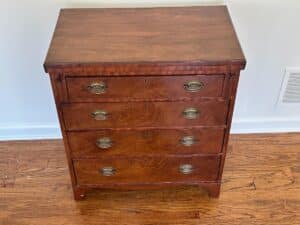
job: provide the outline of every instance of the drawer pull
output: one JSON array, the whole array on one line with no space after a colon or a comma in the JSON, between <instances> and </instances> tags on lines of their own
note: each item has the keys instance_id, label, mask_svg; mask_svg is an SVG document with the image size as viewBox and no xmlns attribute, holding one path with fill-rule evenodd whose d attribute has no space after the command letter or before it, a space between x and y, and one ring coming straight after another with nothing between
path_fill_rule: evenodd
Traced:
<instances>
[{"instance_id":1,"label":"drawer pull","mask_svg":"<svg viewBox=\"0 0 300 225\"><path fill-rule=\"evenodd\" d=\"M184 164L180 165L179 169L182 174L191 174L193 171L193 166L190 164Z\"/></svg>"},{"instance_id":2,"label":"drawer pull","mask_svg":"<svg viewBox=\"0 0 300 225\"><path fill-rule=\"evenodd\" d=\"M107 137L102 137L104 138L99 138L96 142L97 147L101 149L107 149L112 147L112 141L111 139Z\"/></svg>"},{"instance_id":3,"label":"drawer pull","mask_svg":"<svg viewBox=\"0 0 300 225\"><path fill-rule=\"evenodd\" d=\"M100 95L98 94L102 94L106 92L107 86L104 82L94 82L90 84L87 87L87 89L90 93Z\"/></svg>"},{"instance_id":4,"label":"drawer pull","mask_svg":"<svg viewBox=\"0 0 300 225\"><path fill-rule=\"evenodd\" d=\"M196 119L199 115L199 111L195 108L186 108L183 112L183 114L184 118L189 119Z\"/></svg>"},{"instance_id":5,"label":"drawer pull","mask_svg":"<svg viewBox=\"0 0 300 225\"><path fill-rule=\"evenodd\" d=\"M96 120L106 120L108 116L108 113L106 111L102 110L97 110L91 113L92 117Z\"/></svg>"},{"instance_id":6,"label":"drawer pull","mask_svg":"<svg viewBox=\"0 0 300 225\"><path fill-rule=\"evenodd\" d=\"M103 167L100 171L100 173L104 176L112 176L116 173L116 169L113 167Z\"/></svg>"},{"instance_id":7,"label":"drawer pull","mask_svg":"<svg viewBox=\"0 0 300 225\"><path fill-rule=\"evenodd\" d=\"M200 91L204 86L204 83L200 81L190 81L184 84L184 86L185 90L189 92L196 92Z\"/></svg>"},{"instance_id":8,"label":"drawer pull","mask_svg":"<svg viewBox=\"0 0 300 225\"><path fill-rule=\"evenodd\" d=\"M188 147L194 145L197 141L194 136L187 136L183 137L180 141L180 142L183 146L187 146Z\"/></svg>"}]
</instances>

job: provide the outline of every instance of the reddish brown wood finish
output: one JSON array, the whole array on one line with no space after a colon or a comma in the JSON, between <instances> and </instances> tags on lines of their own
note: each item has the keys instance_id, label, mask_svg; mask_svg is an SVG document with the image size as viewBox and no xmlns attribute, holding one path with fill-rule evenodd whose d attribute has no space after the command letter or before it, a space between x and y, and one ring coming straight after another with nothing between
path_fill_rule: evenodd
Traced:
<instances>
[{"instance_id":1,"label":"reddish brown wood finish","mask_svg":"<svg viewBox=\"0 0 300 225\"><path fill-rule=\"evenodd\" d=\"M200 7L162 8L126 9L63 9L60 14L55 31L48 53L45 63L45 69L57 68L59 66L96 65L100 67L106 63L120 63L125 64L147 62L147 63L168 62L209 63L218 64L222 63L231 65L238 64L244 66L245 60L227 10L226 6L204 6ZM126 74L131 72L130 70L125 72Z\"/></svg>"},{"instance_id":2,"label":"reddish brown wood finish","mask_svg":"<svg viewBox=\"0 0 300 225\"><path fill-rule=\"evenodd\" d=\"M227 113L227 101L208 101L206 102L194 101L192 102L157 102L113 103L79 103L63 105L63 112L67 131L68 130L83 130L90 129L113 128L148 127L176 127L188 126L186 127L195 126L210 126L225 125L225 121ZM199 116L195 119L186 119L182 114L184 110L191 107L195 108L199 110ZM107 111L108 115L106 120L95 120L91 114L91 113L97 110L102 110Z\"/></svg>"},{"instance_id":3,"label":"reddish brown wood finish","mask_svg":"<svg viewBox=\"0 0 300 225\"><path fill-rule=\"evenodd\" d=\"M58 65L51 67L45 65L46 71L50 74L61 74L73 76L97 76L95 75L104 76L114 76L112 77L121 76L162 76L170 75L168 76L202 75L229 74L238 72L242 69L244 69L245 65L237 62L231 65L227 63L213 62L176 62L170 63L166 62L148 63L141 62L139 63L107 63L95 64L97 63L87 64L70 65L68 64L62 65Z\"/></svg>"},{"instance_id":4,"label":"reddish brown wood finish","mask_svg":"<svg viewBox=\"0 0 300 225\"><path fill-rule=\"evenodd\" d=\"M64 101L65 97L63 94L63 84L61 76L58 74L53 74L49 77L51 78L51 83L55 100L57 112L59 119L60 125L62 132L63 140L69 169L73 190L74 198L78 200L78 192L77 192L75 187L77 184L76 185L75 173L71 156L71 152L69 148L68 139L66 135L62 112L60 103Z\"/></svg>"},{"instance_id":5,"label":"reddish brown wood finish","mask_svg":"<svg viewBox=\"0 0 300 225\"><path fill-rule=\"evenodd\" d=\"M119 131L115 130L105 130L81 132L68 132L67 134L73 158L92 158L96 157L98 158L122 155L126 155L132 157L143 154L144 155L175 155L198 154L216 154L221 152L223 143L224 129L220 128L212 128L208 129L164 129L128 130L123 130ZM96 144L98 138L109 137L112 141L112 147L105 149L98 148ZM196 140L195 144L191 146L185 146L179 141L186 136L194 136Z\"/></svg>"},{"instance_id":6,"label":"reddish brown wood finish","mask_svg":"<svg viewBox=\"0 0 300 225\"><path fill-rule=\"evenodd\" d=\"M222 93L224 80L224 75L215 75L207 76L201 75L203 76L163 76L159 77L155 76L139 77L100 77L102 76L94 77L85 77L67 78L67 82L69 97L71 102L103 102L112 101L116 99L120 101L149 100L149 99L154 100L185 99L189 99L197 97L222 97ZM87 87L91 84L96 82L103 82L107 87L104 93L96 94L90 92ZM190 92L185 89L184 85L191 81L197 81L202 83L203 87L198 91L194 92Z\"/></svg>"},{"instance_id":7,"label":"reddish brown wood finish","mask_svg":"<svg viewBox=\"0 0 300 225\"><path fill-rule=\"evenodd\" d=\"M178 157L146 157L139 158L135 157L129 158L124 158L120 157L116 158L112 158L106 157L102 159L74 160L74 164L78 185L94 185L103 184L101 185L109 184L111 185L116 183L123 184L136 184L159 183L178 182L193 183L201 181L216 181L218 172L219 162L219 157L213 156L198 157L194 156L182 156ZM188 164L193 165L193 172L190 174L182 174L179 169L180 165ZM113 167L116 171L114 175L110 176L103 176L101 173L101 169L105 167Z\"/></svg>"},{"instance_id":8,"label":"reddish brown wood finish","mask_svg":"<svg viewBox=\"0 0 300 225\"><path fill-rule=\"evenodd\" d=\"M227 148L228 139L240 69L244 68L246 63L225 5L205 7L162 8L142 9L66 9L61 11L57 25L44 66L50 75L66 150L75 200L84 198L86 191L95 188L136 189L170 187L180 185L196 185L207 189L212 197L218 197ZM108 83L105 94L95 95L86 91L86 85L96 80ZM201 80L205 87L197 93L187 93L183 87L184 83L190 80ZM113 138L113 147L105 151L98 150L95 144L96 138L107 136ZM182 147L178 140L182 135L196 135L200 140L194 147ZM200 110L200 116L194 120L185 119L181 113L187 107L194 107ZM117 170L116 176L104 177L97 172L101 166L115 166ZM178 174L178 166L182 163L191 163L196 168L191 174L185 175ZM93 119L90 113L100 109L109 112L107 120L99 121Z\"/></svg>"},{"instance_id":9,"label":"reddish brown wood finish","mask_svg":"<svg viewBox=\"0 0 300 225\"><path fill-rule=\"evenodd\" d=\"M228 108L229 108L228 114L227 117L227 121L228 127L227 125L226 132L224 137L223 150L224 154L222 155L220 163L220 168L218 177L220 181L222 178L223 170L225 162L228 144L229 139L230 131L232 120L234 107L236 95L239 79L239 73L236 74L230 77L230 83L229 87L230 87L229 91L230 99Z\"/></svg>"}]
</instances>

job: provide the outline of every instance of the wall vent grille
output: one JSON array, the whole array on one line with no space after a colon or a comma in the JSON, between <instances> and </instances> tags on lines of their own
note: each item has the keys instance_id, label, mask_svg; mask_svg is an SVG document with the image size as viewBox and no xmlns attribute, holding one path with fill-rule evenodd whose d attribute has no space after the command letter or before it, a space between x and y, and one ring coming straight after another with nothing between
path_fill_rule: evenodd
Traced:
<instances>
[{"instance_id":1,"label":"wall vent grille","mask_svg":"<svg viewBox=\"0 0 300 225\"><path fill-rule=\"evenodd\" d=\"M280 102L284 104L295 103L299 103L300 105L300 68L287 68L286 71L282 86L281 92L280 95Z\"/></svg>"}]
</instances>

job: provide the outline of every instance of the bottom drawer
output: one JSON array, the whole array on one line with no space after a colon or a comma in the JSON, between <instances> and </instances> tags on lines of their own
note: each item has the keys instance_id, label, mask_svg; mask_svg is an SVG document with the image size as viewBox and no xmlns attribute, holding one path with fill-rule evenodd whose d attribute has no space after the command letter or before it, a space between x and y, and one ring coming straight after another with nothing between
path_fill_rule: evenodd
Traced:
<instances>
[{"instance_id":1,"label":"bottom drawer","mask_svg":"<svg viewBox=\"0 0 300 225\"><path fill-rule=\"evenodd\" d=\"M102 159L74 160L74 164L77 181L78 184L89 185L121 183L133 183L140 184L160 182L188 182L211 181L216 181L218 173L220 157L216 156L183 156L179 157L157 157L123 158L118 157Z\"/></svg>"}]
</instances>

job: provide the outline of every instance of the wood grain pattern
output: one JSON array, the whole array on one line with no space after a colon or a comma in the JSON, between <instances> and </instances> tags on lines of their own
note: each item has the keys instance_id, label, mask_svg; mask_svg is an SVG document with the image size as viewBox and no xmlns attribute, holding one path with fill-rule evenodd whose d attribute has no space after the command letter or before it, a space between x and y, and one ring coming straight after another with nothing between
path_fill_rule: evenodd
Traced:
<instances>
[{"instance_id":1,"label":"wood grain pattern","mask_svg":"<svg viewBox=\"0 0 300 225\"><path fill-rule=\"evenodd\" d=\"M205 76L165 76L157 77L159 76L133 77L105 77L101 76L87 77L67 77L66 81L68 86L68 91L70 102L105 102L117 99L120 101L127 101L146 100L151 99L152 101L156 100L183 99L188 99L200 97L226 97L222 95L223 85L225 77L224 75L215 75ZM105 83L106 88L104 93L98 94L91 93L87 88L91 83L100 82ZM189 92L185 89L184 85L191 81L197 81L202 83L203 87L197 92Z\"/></svg>"},{"instance_id":2,"label":"wood grain pattern","mask_svg":"<svg viewBox=\"0 0 300 225\"><path fill-rule=\"evenodd\" d=\"M235 73L245 68L246 63L242 64L238 62L231 65L221 62L210 63L208 62L202 62L194 63L196 62L174 63L159 63L139 62L141 63L119 64L114 63L90 64L86 65L84 64L68 65L70 64L62 65L57 65L54 67L46 67L46 71L50 74L59 74L75 76L93 76L97 75L106 76L141 76L147 76L176 75L203 75L226 74Z\"/></svg>"},{"instance_id":3,"label":"wood grain pattern","mask_svg":"<svg viewBox=\"0 0 300 225\"><path fill-rule=\"evenodd\" d=\"M90 188L79 185L76 177L85 172L88 177L80 177L80 181L88 178L91 185L94 178L98 186L104 186L91 171L92 167L106 161L119 164L128 178L125 167L135 166L157 181L167 175L151 174L140 162L154 162L150 168L165 164L171 167L185 158L202 157L213 157L211 153L218 158L218 172L210 174L203 170L203 176L210 175L217 178L213 184L210 177L206 181L201 178L193 183L208 190L211 196L216 197L220 194L220 182L227 148L227 144L239 72L245 67L246 62L230 19L226 6L210 6L205 7L156 8L140 9L63 9L60 14L44 65L45 69L50 75L58 113L62 130L75 199L81 199ZM114 136L123 142L122 151L117 151L106 158L94 155L92 160L90 152L79 150L73 143L84 148L88 146L83 136L69 140L69 134L87 132L89 140L95 137L91 132L121 133L132 132L136 135L154 128L161 130L173 130L170 135L176 135L175 130L207 128L225 131L224 133L201 135L206 140L202 147L209 149L194 149L184 155L175 154L170 157L170 150L164 150L170 139L164 138L155 142L154 146L144 150L142 154L136 150L144 148L141 144L134 149L124 148L124 136ZM86 86L95 79L106 83L107 89L103 95L92 95L86 91ZM205 84L199 93L187 93L182 86L187 79L200 80ZM182 113L189 109L197 111L196 118L190 119ZM107 115L95 119L94 111L100 111ZM206 160L200 160L209 172L214 163L206 165ZM85 153L89 157L88 161L79 161ZM126 188L127 184L121 187L117 181L113 184L119 188ZM168 186L175 186L176 182L168 180ZM155 155L154 147L161 151L160 155ZM148 182L149 186L167 186ZM176 152L181 149L172 144L168 147L175 147ZM146 188L146 183L144 183L136 188ZM144 145L150 145L143 142L146 138L139 138ZM77 159L71 158L77 152ZM77 173L73 171L76 163ZM136 154L139 159L131 157ZM125 150L131 152L126 155ZM132 165L127 162L132 160ZM220 154L220 142L222 145ZM151 160L155 156L157 160ZM149 153L151 148L151 158Z\"/></svg>"},{"instance_id":4,"label":"wood grain pattern","mask_svg":"<svg viewBox=\"0 0 300 225\"><path fill-rule=\"evenodd\" d=\"M89 65L93 64L101 67L102 62L106 63L125 64L147 62L153 63L166 62L202 62L214 64L222 62L225 64L245 64L245 59L235 33L226 6L209 6L205 7L156 8L132 9L65 9L61 10L53 38L45 62L45 69L54 68L60 65L67 66L75 66L79 64Z\"/></svg>"},{"instance_id":5,"label":"wood grain pattern","mask_svg":"<svg viewBox=\"0 0 300 225\"><path fill-rule=\"evenodd\" d=\"M145 184L182 182L182 184L196 183L203 181L209 182L210 181L216 181L218 174L218 169L220 160L218 156L189 156L171 157L158 156L154 157L122 157L112 158L108 157L97 159L73 160L78 185L99 185L103 187L106 185L110 185L110 187L116 186L122 184L134 184L137 186ZM115 169L115 174L111 176L103 176L101 173L101 169L105 167L111 167ZM181 165L186 165L187 164L194 166L190 174L182 174L179 169Z\"/></svg>"},{"instance_id":6,"label":"wood grain pattern","mask_svg":"<svg viewBox=\"0 0 300 225\"><path fill-rule=\"evenodd\" d=\"M220 128L213 128L209 129L167 129L127 130L118 131L116 130L103 130L80 132L67 132L67 136L69 141L71 152L73 158L83 158L102 157L124 155L131 157L142 155L175 155L198 154L216 154L221 152L223 143L224 129ZM105 137L111 138L112 143L112 147L107 149L100 149L96 144L97 140ZM193 136L197 142L191 146L185 146L180 142L182 138L188 136Z\"/></svg>"},{"instance_id":7,"label":"wood grain pattern","mask_svg":"<svg viewBox=\"0 0 300 225\"><path fill-rule=\"evenodd\" d=\"M72 184L72 186L75 186L76 184L75 176L74 172L73 163L71 157L71 153L69 149L68 139L67 138L65 130L65 124L64 124L62 112L60 103L66 100L67 98L68 97L64 94L66 93L64 90L65 86L65 82L59 74L54 75L54 73L50 78L54 97L55 101L55 105L57 110L58 117L62 134L65 151L67 157L67 161ZM74 188L73 190L73 194L75 195Z\"/></svg>"},{"instance_id":8,"label":"wood grain pattern","mask_svg":"<svg viewBox=\"0 0 300 225\"><path fill-rule=\"evenodd\" d=\"M228 95L230 96L230 100L229 102L227 118L226 119L227 125L225 134L224 139L222 152L223 152L220 165L219 180L222 180L223 171L227 152L229 138L233 115L234 110L235 100L236 98L238 85L240 72L239 72L232 76L230 76L229 85Z\"/></svg>"},{"instance_id":9,"label":"wood grain pattern","mask_svg":"<svg viewBox=\"0 0 300 225\"><path fill-rule=\"evenodd\" d=\"M123 128L146 127L177 127L184 126L188 127L195 126L220 126L225 125L225 121L227 114L227 101L205 101L207 102L194 101L190 102L160 102L110 103L82 103L66 104L62 106L65 124L67 130L101 129L106 128ZM199 116L195 119L187 119L181 114L184 110L191 107L196 108L199 112ZM95 120L91 114L91 113L97 110L102 110L107 111L108 115L106 120Z\"/></svg>"},{"instance_id":10,"label":"wood grain pattern","mask_svg":"<svg viewBox=\"0 0 300 225\"><path fill-rule=\"evenodd\" d=\"M38 225L42 224L53 225L63 224L68 225L92 225L96 224L115 225L129 225L154 224L165 225L169 224L184 225L243 225L247 224L256 225L295 225L300 224L300 170L299 166L300 156L299 152L300 134L262 134L258 135L231 135L223 177L222 193L218 199L210 199L205 192L195 187L180 187L156 190L122 191L113 191L105 190L89 192L86 200L78 202L73 201L71 184L62 141L32 141L0 142L0 225Z\"/></svg>"}]
</instances>

